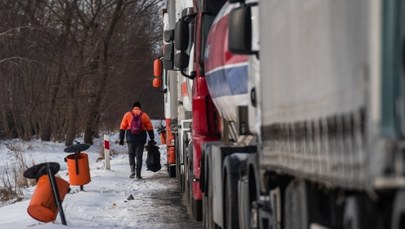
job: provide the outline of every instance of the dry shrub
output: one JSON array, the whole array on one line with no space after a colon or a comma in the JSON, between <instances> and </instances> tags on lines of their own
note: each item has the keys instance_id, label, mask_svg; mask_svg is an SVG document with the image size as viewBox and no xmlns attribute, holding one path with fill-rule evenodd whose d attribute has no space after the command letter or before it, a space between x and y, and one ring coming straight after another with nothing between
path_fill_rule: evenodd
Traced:
<instances>
[{"instance_id":1,"label":"dry shrub","mask_svg":"<svg viewBox=\"0 0 405 229\"><path fill-rule=\"evenodd\" d=\"M28 168L23 153L22 144L9 144L5 146L8 148L9 152L10 159L10 163L6 163L2 171L0 171L0 201L4 202L9 200L16 199L20 199L19 195L22 195L22 188L34 183L23 176L24 171Z\"/></svg>"},{"instance_id":2,"label":"dry shrub","mask_svg":"<svg viewBox=\"0 0 405 229\"><path fill-rule=\"evenodd\" d=\"M21 188L17 187L17 181L16 183L17 178L17 174L16 167L11 164L6 163L6 165L3 170L1 174L1 181L2 183L0 189L0 201L4 202L10 200L14 199L19 197L20 194L22 194Z\"/></svg>"},{"instance_id":3,"label":"dry shrub","mask_svg":"<svg viewBox=\"0 0 405 229\"><path fill-rule=\"evenodd\" d=\"M28 186L28 180L23 175L24 172L28 167L25 160L23 153L22 145L20 144L11 144L6 147L11 151L11 155L14 160L14 164L12 165L14 173L16 186L17 187L19 188Z\"/></svg>"},{"instance_id":4,"label":"dry shrub","mask_svg":"<svg viewBox=\"0 0 405 229\"><path fill-rule=\"evenodd\" d=\"M17 192L10 187L6 187L4 188L0 188L0 202L4 202L15 199L19 199L19 196Z\"/></svg>"}]
</instances>

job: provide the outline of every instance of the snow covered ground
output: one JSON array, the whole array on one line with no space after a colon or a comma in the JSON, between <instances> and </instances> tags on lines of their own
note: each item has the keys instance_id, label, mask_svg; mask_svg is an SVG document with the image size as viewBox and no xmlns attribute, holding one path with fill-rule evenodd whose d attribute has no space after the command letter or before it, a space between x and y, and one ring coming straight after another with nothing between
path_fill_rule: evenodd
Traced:
<instances>
[{"instance_id":1,"label":"snow covered ground","mask_svg":"<svg viewBox=\"0 0 405 229\"><path fill-rule=\"evenodd\" d=\"M182 197L177 188L177 179L169 177L166 171L166 149L160 145L162 170L156 172L146 171L145 163L142 168L143 180L129 179L129 168L128 162L127 146L120 146L115 143L117 135L110 136L111 149L117 153L111 160L111 170L105 170L103 161L96 161L102 151L102 139L95 139L95 144L85 151L89 156L91 182L84 186L84 191L80 191L80 186L70 186L71 190L64 198L63 205L67 226L62 225L59 215L54 223L42 223L30 217L27 212L27 208L30 202L30 198L36 186L23 189L23 200L15 203L5 205L0 208L0 228L42 228L46 229L63 228L171 228L201 228L201 223L193 220L184 206ZM27 142L23 142L19 140L0 141L0 155L4 158L0 159L0 175L6 166L12 164L7 158L13 158L7 145L21 148L26 162L30 165L45 162L58 162L62 168L57 174L68 182L67 166L63 159L69 154L62 151L65 147L63 143L42 142L38 140ZM146 158L146 152L144 152L144 163ZM129 198L132 194L133 199Z\"/></svg>"}]
</instances>

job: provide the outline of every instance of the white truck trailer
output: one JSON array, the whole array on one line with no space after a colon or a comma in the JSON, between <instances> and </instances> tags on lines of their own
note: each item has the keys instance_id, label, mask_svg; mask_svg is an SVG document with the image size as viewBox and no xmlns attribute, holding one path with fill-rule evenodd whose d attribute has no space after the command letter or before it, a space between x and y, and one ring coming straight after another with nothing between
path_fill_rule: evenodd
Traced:
<instances>
[{"instance_id":1,"label":"white truck trailer","mask_svg":"<svg viewBox=\"0 0 405 229\"><path fill-rule=\"evenodd\" d=\"M405 2L399 0L263 0L255 4L247 4L240 0L241 6L231 12L229 38L230 50L240 54L251 54L252 67L259 63L259 74L251 74L255 83L251 88L251 108L257 121L249 125L256 128L258 138L257 153L249 154L246 167L239 169L239 218L241 227L280 228L309 228L319 226L330 228L405 228L405 207L404 108L405 80L404 67L405 23Z\"/></svg>"}]
</instances>

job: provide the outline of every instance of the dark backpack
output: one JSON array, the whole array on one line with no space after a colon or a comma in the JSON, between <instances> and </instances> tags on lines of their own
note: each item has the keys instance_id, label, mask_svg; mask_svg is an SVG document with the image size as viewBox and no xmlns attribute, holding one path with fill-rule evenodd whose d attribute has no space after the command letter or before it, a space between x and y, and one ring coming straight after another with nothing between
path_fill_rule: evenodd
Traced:
<instances>
[{"instance_id":1,"label":"dark backpack","mask_svg":"<svg viewBox=\"0 0 405 229\"><path fill-rule=\"evenodd\" d=\"M131 113L133 117L131 122L130 129L131 133L135 135L139 135L143 131L142 124L142 120L141 118L142 112L139 114L133 114L131 111Z\"/></svg>"}]
</instances>

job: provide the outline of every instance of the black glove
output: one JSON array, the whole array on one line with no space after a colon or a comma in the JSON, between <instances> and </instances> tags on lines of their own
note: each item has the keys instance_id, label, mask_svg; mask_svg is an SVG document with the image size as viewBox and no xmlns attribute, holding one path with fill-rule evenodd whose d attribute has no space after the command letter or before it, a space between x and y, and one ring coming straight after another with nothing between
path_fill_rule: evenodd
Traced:
<instances>
[{"instance_id":1,"label":"black glove","mask_svg":"<svg viewBox=\"0 0 405 229\"><path fill-rule=\"evenodd\" d=\"M124 140L122 139L119 140L119 145L124 145Z\"/></svg>"},{"instance_id":2,"label":"black glove","mask_svg":"<svg viewBox=\"0 0 405 229\"><path fill-rule=\"evenodd\" d=\"M147 130L149 137L150 140L154 140L154 131L152 130L148 131Z\"/></svg>"},{"instance_id":3,"label":"black glove","mask_svg":"<svg viewBox=\"0 0 405 229\"><path fill-rule=\"evenodd\" d=\"M125 130L121 129L120 128L119 137L120 141L122 139L124 139L125 134Z\"/></svg>"},{"instance_id":4,"label":"black glove","mask_svg":"<svg viewBox=\"0 0 405 229\"><path fill-rule=\"evenodd\" d=\"M156 141L155 143L154 139L152 139L148 141L148 145L152 145L150 146L155 145L156 145Z\"/></svg>"}]
</instances>

